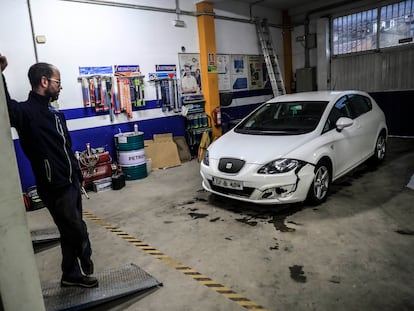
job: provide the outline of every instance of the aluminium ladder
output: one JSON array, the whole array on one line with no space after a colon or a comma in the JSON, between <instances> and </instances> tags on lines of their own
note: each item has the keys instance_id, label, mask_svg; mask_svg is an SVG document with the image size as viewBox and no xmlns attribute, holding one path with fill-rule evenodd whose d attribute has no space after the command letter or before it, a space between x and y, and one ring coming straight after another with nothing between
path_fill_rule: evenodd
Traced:
<instances>
[{"instance_id":1,"label":"aluminium ladder","mask_svg":"<svg viewBox=\"0 0 414 311\"><path fill-rule=\"evenodd\" d=\"M273 92L275 97L286 94L285 86L283 80L276 54L274 52L269 29L266 19L261 20L256 17L255 23L258 36L264 57L268 73L269 78Z\"/></svg>"}]
</instances>

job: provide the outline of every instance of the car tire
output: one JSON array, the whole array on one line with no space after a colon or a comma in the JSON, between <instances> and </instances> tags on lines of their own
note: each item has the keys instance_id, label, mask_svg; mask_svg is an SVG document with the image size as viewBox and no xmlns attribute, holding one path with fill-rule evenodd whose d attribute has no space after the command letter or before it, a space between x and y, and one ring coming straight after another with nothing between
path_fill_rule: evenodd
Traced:
<instances>
[{"instance_id":1,"label":"car tire","mask_svg":"<svg viewBox=\"0 0 414 311\"><path fill-rule=\"evenodd\" d=\"M330 189L331 179L331 167L328 161L324 160L318 163L315 167L315 173L314 178L308 192L307 200L310 204L315 205L320 204L325 201L328 195Z\"/></svg>"},{"instance_id":2,"label":"car tire","mask_svg":"<svg viewBox=\"0 0 414 311\"><path fill-rule=\"evenodd\" d=\"M372 164L376 165L383 161L385 157L386 153L386 137L384 132L381 132L376 141L375 146L374 153L372 157L371 158L371 162Z\"/></svg>"}]
</instances>

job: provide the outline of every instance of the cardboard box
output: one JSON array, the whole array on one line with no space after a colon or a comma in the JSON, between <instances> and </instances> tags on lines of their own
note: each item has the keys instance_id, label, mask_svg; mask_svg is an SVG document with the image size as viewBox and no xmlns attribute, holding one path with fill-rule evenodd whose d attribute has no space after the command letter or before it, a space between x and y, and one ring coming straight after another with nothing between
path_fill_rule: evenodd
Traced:
<instances>
[{"instance_id":1,"label":"cardboard box","mask_svg":"<svg viewBox=\"0 0 414 311\"><path fill-rule=\"evenodd\" d=\"M172 133L165 134L153 134L153 140L145 140L144 142L146 158L150 158L152 161L152 168L155 169L167 168L181 165L177 146L173 139Z\"/></svg>"},{"instance_id":2,"label":"cardboard box","mask_svg":"<svg viewBox=\"0 0 414 311\"><path fill-rule=\"evenodd\" d=\"M177 137L173 137L175 143L176 143L180 159L181 163L182 162L190 161L192 158L191 153L186 140L185 137L179 136L175 136Z\"/></svg>"}]
</instances>

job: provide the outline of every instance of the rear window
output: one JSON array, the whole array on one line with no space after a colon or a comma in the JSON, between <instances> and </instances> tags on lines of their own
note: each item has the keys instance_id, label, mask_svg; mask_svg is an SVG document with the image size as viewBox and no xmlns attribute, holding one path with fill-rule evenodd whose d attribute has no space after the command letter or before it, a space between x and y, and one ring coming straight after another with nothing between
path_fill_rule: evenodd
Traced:
<instances>
[{"instance_id":1,"label":"rear window","mask_svg":"<svg viewBox=\"0 0 414 311\"><path fill-rule=\"evenodd\" d=\"M353 117L354 118L356 118L372 109L372 104L369 98L366 97L361 95L355 94L353 95L349 95L350 107L352 111Z\"/></svg>"},{"instance_id":2,"label":"rear window","mask_svg":"<svg viewBox=\"0 0 414 311\"><path fill-rule=\"evenodd\" d=\"M260 107L252 114L235 128L235 132L252 134L283 135L294 135L301 134L313 131L317 126L324 111L328 103L327 101L298 101L296 102L288 102L268 103L264 104Z\"/></svg>"}]
</instances>

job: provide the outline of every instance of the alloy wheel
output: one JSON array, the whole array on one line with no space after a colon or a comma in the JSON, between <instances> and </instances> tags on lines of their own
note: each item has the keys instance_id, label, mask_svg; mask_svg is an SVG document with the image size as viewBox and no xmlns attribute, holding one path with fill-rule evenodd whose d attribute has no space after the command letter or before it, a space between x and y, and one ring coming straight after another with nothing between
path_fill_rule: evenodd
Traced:
<instances>
[{"instance_id":1,"label":"alloy wheel","mask_svg":"<svg viewBox=\"0 0 414 311\"><path fill-rule=\"evenodd\" d=\"M315 197L319 200L323 200L326 195L328 191L329 187L329 171L327 167L325 166L320 166L317 170L315 174L314 181L314 191Z\"/></svg>"},{"instance_id":2,"label":"alloy wheel","mask_svg":"<svg viewBox=\"0 0 414 311\"><path fill-rule=\"evenodd\" d=\"M380 135L377 140L376 149L376 156L378 160L382 160L385 156L386 150L386 144L385 137L382 135Z\"/></svg>"}]
</instances>

